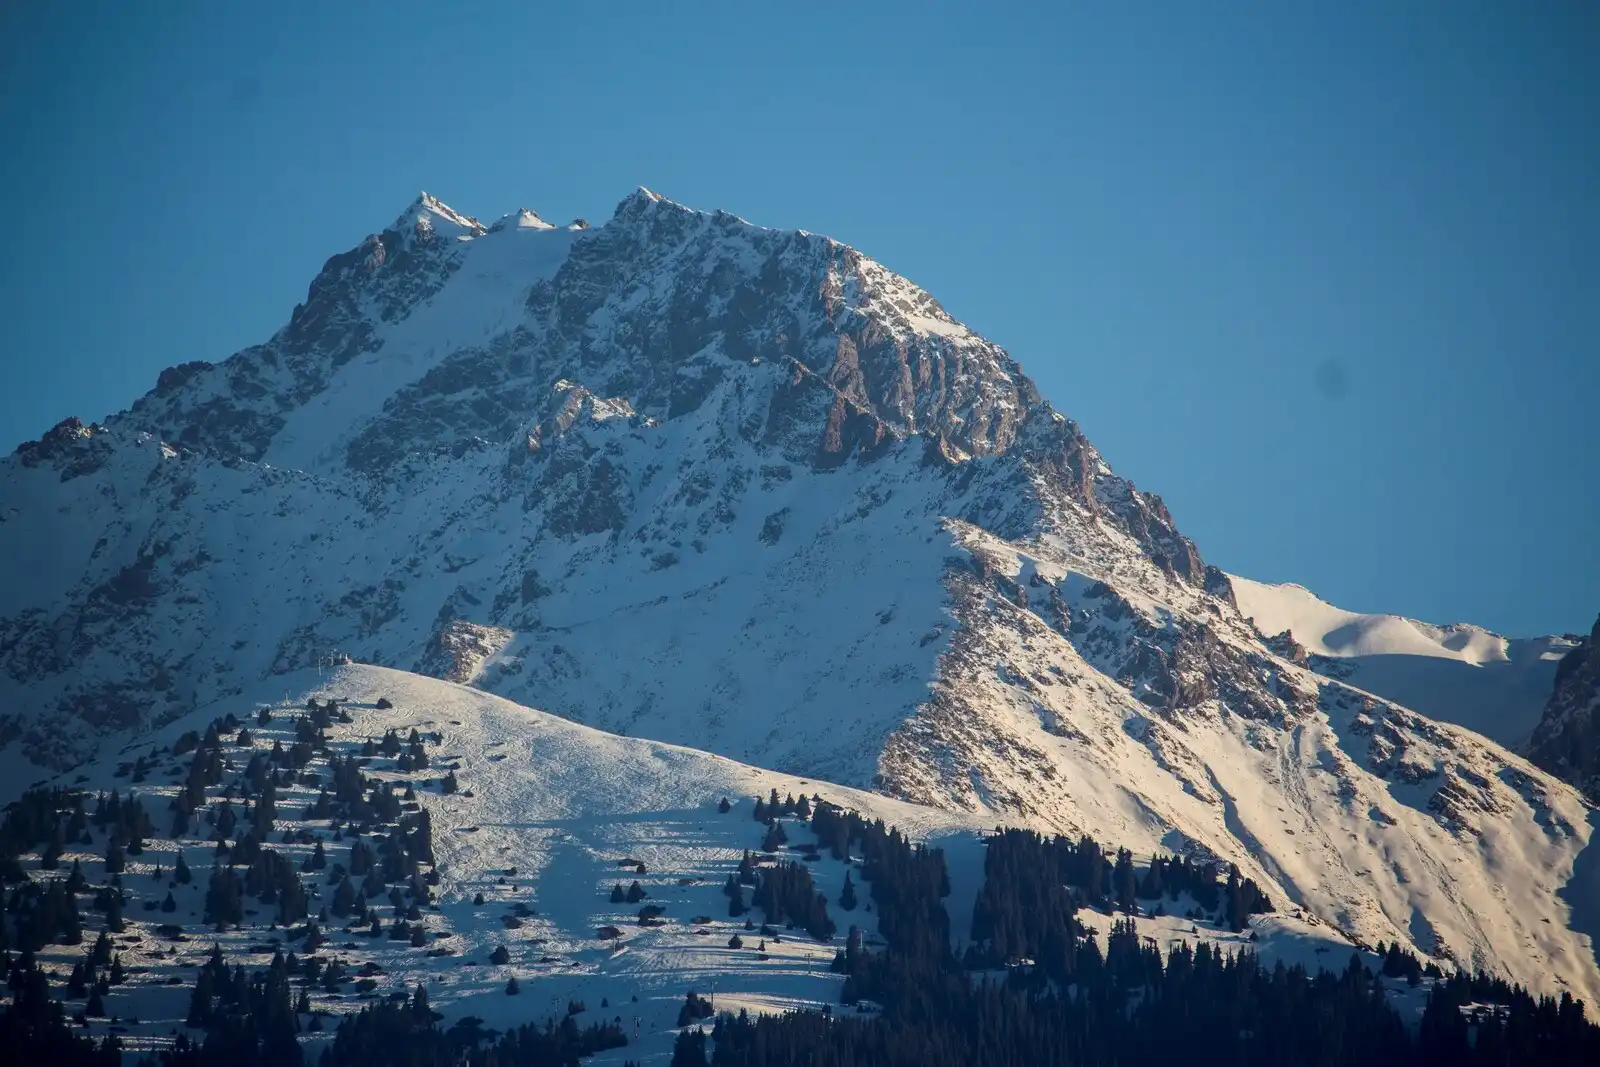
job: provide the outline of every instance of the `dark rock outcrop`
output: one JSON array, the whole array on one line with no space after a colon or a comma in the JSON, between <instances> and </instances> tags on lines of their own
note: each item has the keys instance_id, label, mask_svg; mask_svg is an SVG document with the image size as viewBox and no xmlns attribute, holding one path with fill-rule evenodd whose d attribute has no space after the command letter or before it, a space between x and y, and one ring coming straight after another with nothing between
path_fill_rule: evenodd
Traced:
<instances>
[{"instance_id":1,"label":"dark rock outcrop","mask_svg":"<svg viewBox=\"0 0 1600 1067\"><path fill-rule=\"evenodd\" d=\"M1540 722L1529 742L1528 755L1536 764L1578 786L1594 803L1600 803L1600 618L1593 628L1561 661L1557 669L1553 691Z\"/></svg>"}]
</instances>

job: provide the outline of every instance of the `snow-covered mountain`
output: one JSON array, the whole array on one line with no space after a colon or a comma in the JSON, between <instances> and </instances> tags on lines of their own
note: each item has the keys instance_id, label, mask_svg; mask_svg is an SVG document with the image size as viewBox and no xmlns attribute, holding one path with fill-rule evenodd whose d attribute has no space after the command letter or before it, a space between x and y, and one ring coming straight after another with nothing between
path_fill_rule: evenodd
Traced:
<instances>
[{"instance_id":1,"label":"snow-covered mountain","mask_svg":"<svg viewBox=\"0 0 1600 1067\"><path fill-rule=\"evenodd\" d=\"M809 233L765 230L723 213L699 213L640 189L603 226L551 226L527 211L486 226L424 195L387 229L329 261L282 331L225 361L169 368L151 393L100 426L66 421L0 464L0 688L10 760L60 769L209 702L312 665L327 652L470 684L594 727L678 744L983 820L1081 832L1146 853L1159 848L1232 859L1274 896L1365 943L1401 939L1432 955L1506 972L1534 988L1600 995L1586 912L1600 901L1570 885L1592 833L1579 793L1483 736L1423 715L1364 683L1315 672L1236 601L1237 582L1204 563L1160 501L1116 475L1071 421L1047 404L1009 355L954 321L930 296L851 248Z\"/></svg>"},{"instance_id":2,"label":"snow-covered mountain","mask_svg":"<svg viewBox=\"0 0 1600 1067\"><path fill-rule=\"evenodd\" d=\"M1572 638L1554 635L1531 638L1508 638L1469 624L1436 625L1394 615L1355 613L1330 605L1295 583L1269 584L1229 575L1240 610L1278 650L1323 675L1339 678L1434 718L1466 727L1519 751L1527 743L1551 695L1559 663L1577 644Z\"/></svg>"}]
</instances>

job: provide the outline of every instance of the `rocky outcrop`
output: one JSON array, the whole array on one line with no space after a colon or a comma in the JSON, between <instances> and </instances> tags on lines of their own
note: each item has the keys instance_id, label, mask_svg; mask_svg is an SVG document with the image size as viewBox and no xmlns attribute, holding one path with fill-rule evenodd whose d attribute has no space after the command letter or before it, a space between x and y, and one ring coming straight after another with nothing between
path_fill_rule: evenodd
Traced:
<instances>
[{"instance_id":1,"label":"rocky outcrop","mask_svg":"<svg viewBox=\"0 0 1600 1067\"><path fill-rule=\"evenodd\" d=\"M1595 626L1559 663L1552 694L1539 724L1529 742L1528 753L1535 763L1583 789L1593 802L1600 804L1600 618Z\"/></svg>"},{"instance_id":2,"label":"rocky outcrop","mask_svg":"<svg viewBox=\"0 0 1600 1067\"><path fill-rule=\"evenodd\" d=\"M56 424L39 439L19 445L14 454L18 462L28 467L51 466L60 473L60 479L64 482L98 470L105 462L107 450L105 441L94 441L97 434L103 433L104 427L97 425L86 425L76 417L69 417Z\"/></svg>"},{"instance_id":3,"label":"rocky outcrop","mask_svg":"<svg viewBox=\"0 0 1600 1067\"><path fill-rule=\"evenodd\" d=\"M153 391L138 400L120 422L147 430L174 444L252 460L262 458L289 413L326 387L335 372L360 354L376 351L384 344L383 326L403 319L438 292L461 264L464 249L457 237L483 234L485 228L424 193L390 226L351 249L329 258L310 286L305 300L294 308L287 323L269 342L243 351L218 364L193 362L163 370Z\"/></svg>"},{"instance_id":4,"label":"rocky outcrop","mask_svg":"<svg viewBox=\"0 0 1600 1067\"><path fill-rule=\"evenodd\" d=\"M513 639L514 633L507 629L479 624L453 618L439 627L413 671L459 683L470 683L478 677L487 663Z\"/></svg>"}]
</instances>

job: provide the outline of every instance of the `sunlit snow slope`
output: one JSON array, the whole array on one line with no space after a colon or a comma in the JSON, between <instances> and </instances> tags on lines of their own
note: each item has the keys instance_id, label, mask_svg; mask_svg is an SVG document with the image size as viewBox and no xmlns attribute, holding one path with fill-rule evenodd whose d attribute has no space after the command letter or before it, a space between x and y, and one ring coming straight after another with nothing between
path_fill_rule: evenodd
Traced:
<instances>
[{"instance_id":1,"label":"sunlit snow slope","mask_svg":"<svg viewBox=\"0 0 1600 1067\"><path fill-rule=\"evenodd\" d=\"M1328 604L1300 585L1263 583L1229 575L1241 613L1253 619L1263 636L1273 637L1287 631L1310 658L1313 668L1440 720L1467 727L1510 747L1524 745L1549 700L1557 664L1575 643L1559 635L1514 640L1468 624L1441 626L1393 615L1353 613Z\"/></svg>"}]
</instances>

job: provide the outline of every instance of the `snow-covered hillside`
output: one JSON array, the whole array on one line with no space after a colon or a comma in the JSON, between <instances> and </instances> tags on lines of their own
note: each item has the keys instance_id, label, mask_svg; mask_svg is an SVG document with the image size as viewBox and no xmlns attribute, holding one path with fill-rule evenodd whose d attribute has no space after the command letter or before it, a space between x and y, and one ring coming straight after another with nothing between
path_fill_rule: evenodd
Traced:
<instances>
[{"instance_id":1,"label":"snow-covered hillside","mask_svg":"<svg viewBox=\"0 0 1600 1067\"><path fill-rule=\"evenodd\" d=\"M426 196L361 246L331 258L278 335L219 363L173 367L131 409L94 426L68 420L0 464L0 707L14 790L43 768L65 768L227 697L252 696L337 648L361 661L453 679L604 730L669 742L970 817L1233 861L1274 895L1361 942L1405 940L1424 954L1502 971L1537 989L1600 992L1583 910L1600 902L1571 883L1592 857L1589 812L1576 792L1493 742L1395 703L1382 687L1314 672L1235 600L1241 583L1206 565L1157 497L1134 488L1041 396L1009 355L952 320L928 294L854 250L814 234L766 230L724 213L696 212L641 189L601 227L551 227L527 212L488 227ZM1482 640L1437 634L1439 649L1480 650ZM1319 647L1360 649L1326 626Z\"/></svg>"},{"instance_id":2,"label":"snow-covered hillside","mask_svg":"<svg viewBox=\"0 0 1600 1067\"><path fill-rule=\"evenodd\" d=\"M426 736L427 768L407 768L380 754L365 766L373 780L411 788L429 816L439 880L409 921L421 938L388 936L406 912L383 896L370 903L387 922L384 937L334 912L322 956L340 962L353 985L309 985L312 1010L338 1014L426 983L431 1005L451 1020L473 1015L495 1029L565 1013L576 1000L582 1024L619 1018L631 1044L594 1062L665 1060L687 990L713 996L718 1009L758 1012L837 1005L842 978L828 969L852 924L874 945L878 931L869 901L849 911L837 905L853 863L808 853L805 822L788 819L790 844L776 858L804 862L839 927L827 942L791 928L762 934L759 916L730 919L723 887L745 853L760 849L764 826L750 817L755 796L817 797L886 822L947 853L955 936L963 942L982 875L981 820L746 765L691 749L607 734L454 683L366 665L345 665L324 673L299 671L256 693L227 698L51 784L137 796L157 818L187 779L180 739L232 714L249 737L221 737L231 771L294 741L307 701L336 701L350 721L335 721L325 733L330 755L355 755L390 732ZM108 1021L90 1021L90 1033L116 1024L134 1049L159 1044L185 1023L190 990L170 988L173 977L187 980L218 943L227 958L260 965L277 950L309 954L303 933L274 922L273 908L246 900L243 925L215 932L203 921L216 837L208 815L174 838L160 826L122 869L126 927L113 941L128 978L105 997ZM265 843L303 872L311 918L330 904L355 828L309 813L330 782L316 757L294 782L277 790L275 832ZM1204 939L1233 952L1249 946L1265 960L1340 969L1355 952L1372 967L1380 961L1295 908L1256 917L1241 934L1190 918L1146 918L1164 942ZM84 841L69 841L57 870L76 864L93 886L104 878L104 840L92 824ZM62 976L83 956L82 946L49 945L41 960ZM611 901L611 888L637 882L645 897L621 904ZM1104 933L1110 915L1085 911L1085 922ZM637 921L641 906L659 909L660 924ZM1420 1002L1397 991L1397 1004L1413 1015ZM326 847L323 865L312 865L318 840ZM175 877L181 850L190 880ZM450 772L460 792L437 787ZM251 812L240 810L240 839ZM506 995L513 976L521 992Z\"/></svg>"},{"instance_id":3,"label":"snow-covered hillside","mask_svg":"<svg viewBox=\"0 0 1600 1067\"><path fill-rule=\"evenodd\" d=\"M215 716L235 715L249 739L223 738L232 770L293 741L307 702L335 700L350 719L327 730L328 752L353 756L389 732L424 737L429 767L408 770L379 754L365 769L375 780L411 787L430 817L439 882L408 922L424 931L420 939L387 936L403 917L385 895L371 901L386 921L386 936L372 937L364 924L334 914L323 957L340 960L353 985L312 989L312 1009L336 1014L425 983L432 1006L451 1020L474 1015L494 1029L567 1014L569 1003L581 1003L580 1024L620 1018L631 1045L595 1062L665 1060L687 991L713 996L718 1010L761 1012L837 1005L843 979L829 969L852 924L873 944L878 932L864 885L861 907L839 907L846 872L861 870L826 853L805 859L811 835L802 820L786 820L791 843L776 858L804 861L840 929L829 941L785 928L762 934L760 913L731 919L724 885L746 851L759 852L765 827L750 817L756 796L816 796L888 823L946 852L952 891L946 905L963 940L983 871L979 820L816 781L770 772L691 749L606 734L456 684L383 668L352 664L326 672L300 671L254 693L222 700L55 784L137 796L159 820L188 775L178 741L188 730L202 734ZM127 929L113 940L129 979L106 996L106 1010L136 1049L182 1029L190 991L168 986L174 976L187 981L217 943L227 958L261 965L276 950L309 954L301 934L272 923L273 909L247 900L243 925L216 933L202 921L214 857L211 823L200 819L175 839L161 825L122 871ZM277 789L275 831L266 844L304 872L312 918L336 896L337 869L358 836L306 811L329 784L319 759L304 769L319 780ZM1356 950L1327 926L1278 913L1254 918L1252 930L1237 934L1192 920L1149 920L1171 940L1200 937L1235 951L1249 944L1267 960L1342 967ZM105 843L92 827L87 842L69 842L58 871L77 863L92 884L103 878ZM63 975L84 955L82 946L51 945L43 962ZM638 882L645 896L630 903L612 903L611 889ZM659 907L661 924L640 924L640 907ZM318 840L325 846L325 865L308 868ZM191 880L174 878L181 848ZM454 774L459 792L440 791L444 774ZM1085 913L1091 925L1105 926L1110 916ZM159 907L170 892L177 907ZM129 773L139 756L147 769ZM91 1021L92 1033L113 1024Z\"/></svg>"},{"instance_id":4,"label":"snow-covered hillside","mask_svg":"<svg viewBox=\"0 0 1600 1067\"><path fill-rule=\"evenodd\" d=\"M129 765L136 757L169 749L186 730L203 730L213 715L235 714L253 737L248 746L227 745L234 766L295 740L292 724L309 699L336 699L353 720L328 731L334 750L414 729L430 738L427 773L393 773L385 759L369 770L380 779L413 784L430 815L439 878L433 909L423 909L430 955L406 941L329 928L330 946L353 975L368 970L366 996L384 996L426 982L433 1005L452 1018L474 1014L493 1028L566 1013L571 1000L588 1005L581 1023L623 1016L625 1032L641 1036L619 1060L667 1050L686 991L715 994L718 1008L768 1010L837 1003L840 978L828 971L836 949L844 945L846 919L875 935L870 911L838 912L839 935L828 943L786 930L766 938L730 917L723 885L746 850L759 850L764 827L750 817L755 796L817 794L950 848L956 902L969 912L981 870L981 847L968 819L832 785L769 772L690 749L609 735L451 683L382 668L349 665L326 674L303 670L253 694L228 699L142 739L127 752L61 779L80 788L130 791ZM129 920L143 920L116 944L133 976L108 999L108 1013L139 1016L133 1034L166 1035L188 1008L187 995L164 995L168 976L189 976L217 940L230 958L291 949L286 929L268 928L271 908L251 913L240 928L214 935L200 922L212 862L209 826L197 824L187 837L167 841L164 825L123 873ZM277 791L283 844L270 843L298 867L313 854L311 840L290 840L303 831L329 840L329 821L300 817L319 789L298 785ZM184 783L183 760L167 755L135 789L158 819L168 819L162 799ZM640 925L640 903L612 904L610 890L636 881L663 912L663 925ZM837 901L848 865L825 857L808 865L819 889ZM69 846L60 863L78 862L96 881L104 847ZM311 912L327 906L334 890L313 870ZM313 1001L318 1010L351 1011L359 1002L319 994ZM46 958L70 967L82 948L48 948ZM185 926L192 936L177 942L153 928L163 922ZM143 908L171 891L181 906L172 913ZM193 878L185 884L171 881L180 847ZM435 785L452 768L461 792L445 795ZM347 833L344 845L329 845L329 870L356 837ZM516 998L504 993L512 976L523 987ZM510 952L506 963L489 961L501 945ZM271 708L271 724L254 720L260 708ZM728 946L736 933L749 941L743 949ZM793 830L796 845L809 838L802 826Z\"/></svg>"},{"instance_id":5,"label":"snow-covered hillside","mask_svg":"<svg viewBox=\"0 0 1600 1067\"><path fill-rule=\"evenodd\" d=\"M1559 635L1514 640L1468 624L1439 626L1393 615L1354 613L1328 604L1300 585L1263 583L1229 575L1240 611L1268 638L1288 633L1314 671L1344 680L1438 720L1464 726L1511 748L1525 745L1551 695L1557 665L1576 643Z\"/></svg>"}]
</instances>

